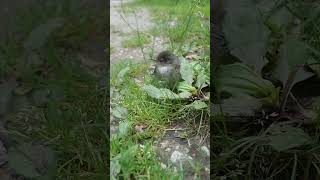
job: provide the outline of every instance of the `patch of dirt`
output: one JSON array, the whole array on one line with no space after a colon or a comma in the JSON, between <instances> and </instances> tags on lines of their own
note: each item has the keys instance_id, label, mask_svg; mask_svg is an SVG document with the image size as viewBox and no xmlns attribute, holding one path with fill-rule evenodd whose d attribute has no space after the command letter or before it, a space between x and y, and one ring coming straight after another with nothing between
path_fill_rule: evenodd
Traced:
<instances>
[{"instance_id":1,"label":"patch of dirt","mask_svg":"<svg viewBox=\"0 0 320 180\"><path fill-rule=\"evenodd\" d=\"M155 142L155 146L154 147L160 155L160 159L163 164L167 166L172 163L174 166L174 170L179 169L180 162L183 164L185 172L185 179L194 179L194 173L200 173L201 179L210 179L210 161L207 160L210 159L210 150L209 137L197 135L187 135L188 129L187 125L182 122L177 122L172 125L168 127L164 136L164 137ZM191 167L197 165L200 167L200 172L195 172L195 167Z\"/></svg>"},{"instance_id":2,"label":"patch of dirt","mask_svg":"<svg viewBox=\"0 0 320 180\"><path fill-rule=\"evenodd\" d=\"M151 44L145 44L144 47L132 48L125 48L122 46L122 42L135 36L139 33L147 34L146 32L152 28L155 24L152 19L148 10L143 8L135 9L128 9L124 7L126 3L131 2L127 0L125 1L119 0L111 0L110 17L110 36L111 54L110 58L111 64L117 63L122 60L133 60L139 62L143 61L144 59L148 60L150 59L150 55L153 56L163 50L165 50L168 43L163 37L157 37L151 36Z\"/></svg>"}]
</instances>

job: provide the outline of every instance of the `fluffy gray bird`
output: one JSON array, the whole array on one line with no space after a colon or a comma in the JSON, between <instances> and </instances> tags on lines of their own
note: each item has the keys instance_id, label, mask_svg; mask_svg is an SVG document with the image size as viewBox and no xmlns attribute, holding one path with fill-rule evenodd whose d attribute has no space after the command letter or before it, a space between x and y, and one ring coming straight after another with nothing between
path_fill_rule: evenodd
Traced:
<instances>
[{"instance_id":1,"label":"fluffy gray bird","mask_svg":"<svg viewBox=\"0 0 320 180\"><path fill-rule=\"evenodd\" d=\"M172 89L176 87L177 84L181 78L180 71L180 61L178 57L171 52L169 51L164 51L160 53L159 52L158 58L157 56L156 63L154 73L156 77L160 79L160 81L164 82L168 87Z\"/></svg>"}]
</instances>

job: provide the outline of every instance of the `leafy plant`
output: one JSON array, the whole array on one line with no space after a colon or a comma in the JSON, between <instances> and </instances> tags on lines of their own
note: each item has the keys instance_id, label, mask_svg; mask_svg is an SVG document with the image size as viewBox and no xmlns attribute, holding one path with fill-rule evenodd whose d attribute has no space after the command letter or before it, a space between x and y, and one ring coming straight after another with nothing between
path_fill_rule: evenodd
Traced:
<instances>
[{"instance_id":1,"label":"leafy plant","mask_svg":"<svg viewBox=\"0 0 320 180\"><path fill-rule=\"evenodd\" d=\"M250 0L240 0L238 1L226 1L225 8L227 12L224 21L224 30L225 36L229 44L232 54L239 58L246 64L254 68L257 73L260 73L263 67L266 62L262 56L267 52L267 45L268 37L270 33L268 29L264 25L259 12L254 1Z\"/></svg>"},{"instance_id":2,"label":"leafy plant","mask_svg":"<svg viewBox=\"0 0 320 180\"><path fill-rule=\"evenodd\" d=\"M185 59L181 57L181 66L180 71L181 77L183 81L179 82L177 86L177 91L178 89L179 95L171 90L164 88L158 88L154 86L150 85L145 85L141 88L147 92L149 96L158 99L183 99L198 98L203 99L207 101L209 97L206 96L209 95L202 92L203 88L208 87L210 84L209 77L209 73L207 69L210 63L202 64L197 61L193 62L189 62Z\"/></svg>"},{"instance_id":3,"label":"leafy plant","mask_svg":"<svg viewBox=\"0 0 320 180\"><path fill-rule=\"evenodd\" d=\"M308 46L302 41L299 26L292 25L293 20L297 19L290 6L290 2L286 2L276 3L276 1L263 1L241 0L236 2L226 3L226 11L228 12L224 20L224 31L226 39L229 43L230 53L240 59L245 65L238 64L222 66L218 73L218 81L222 83L220 87L222 91L228 91L232 94L239 93L244 93L257 98L264 98L265 103L281 109L278 110L282 113L286 104L287 99L294 84L311 77L314 73L308 72L304 68L310 58L310 52ZM266 74L271 74L273 79L281 82L283 87L281 91L273 86L270 81L262 78ZM272 56L268 56L271 52ZM284 20L291 20L288 22Z\"/></svg>"},{"instance_id":4,"label":"leafy plant","mask_svg":"<svg viewBox=\"0 0 320 180\"><path fill-rule=\"evenodd\" d=\"M221 66L221 70L219 72L217 81L219 81L221 91L225 91L230 93L236 96L245 94L263 100L264 102L274 106L279 106L279 88L277 88L269 81L262 78L255 72L252 69L245 65L240 63L233 64Z\"/></svg>"},{"instance_id":5,"label":"leafy plant","mask_svg":"<svg viewBox=\"0 0 320 180\"><path fill-rule=\"evenodd\" d=\"M310 127L308 123L311 118L304 107L299 103L300 99L295 97L297 89L292 89L312 80L319 80L317 73L319 54L318 25L310 21L319 16L319 4L313 1L306 2L291 0L241 0L237 1L225 1L226 12L223 27L223 31L230 50L229 54L240 60L241 63L225 63L216 67L214 83L217 97L217 105L212 107L214 113L221 118L214 119L214 124L218 128L214 138L222 138L218 143L233 142L221 148L217 146L214 150L217 156L213 164L217 177L230 178L240 178L245 177L249 179L276 179L280 178L289 179L301 178L306 179L318 178L320 174L318 165L319 161L318 154L319 140L318 142L319 132L314 126ZM303 92L303 96L308 96L307 92ZM264 108L266 104L273 108ZM220 59L225 62L229 59ZM291 102L287 105L288 98ZM244 136L245 132L250 136ZM315 30L310 33L310 29ZM312 123L317 122L312 119ZM242 136L239 140L238 135Z\"/></svg>"},{"instance_id":6,"label":"leafy plant","mask_svg":"<svg viewBox=\"0 0 320 180\"><path fill-rule=\"evenodd\" d=\"M265 176L269 178L276 175L281 173L283 167L277 167L285 160L298 155L301 159L304 156L298 152L302 151L307 147L314 146L318 146L314 144L310 136L301 129L293 126L289 124L281 123L274 123L265 130L259 135L242 138L235 142L230 148L230 149L220 155L215 161L216 162L220 161L224 162L230 158L250 158L246 165L242 164L242 167L239 167L239 169L244 168L247 174L240 174L239 176L253 177L260 176L264 176L262 172L258 175L253 171L257 171L254 167L254 163L260 163L259 167L260 166L265 166L262 161L266 161L267 165L269 170L274 170L271 175ZM285 168L291 164L293 167L296 162L288 161L284 167ZM291 175L292 174L296 173L296 169L292 169ZM307 168L306 171L310 171ZM227 163L224 165L228 166Z\"/></svg>"}]
</instances>

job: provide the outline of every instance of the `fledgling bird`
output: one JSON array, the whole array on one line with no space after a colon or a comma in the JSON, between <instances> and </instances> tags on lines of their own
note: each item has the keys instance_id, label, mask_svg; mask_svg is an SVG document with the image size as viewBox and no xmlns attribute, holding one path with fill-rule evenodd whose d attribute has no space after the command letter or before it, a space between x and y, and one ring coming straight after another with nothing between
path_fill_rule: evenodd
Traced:
<instances>
[{"instance_id":1,"label":"fledgling bird","mask_svg":"<svg viewBox=\"0 0 320 180\"><path fill-rule=\"evenodd\" d=\"M168 87L172 89L176 87L177 84L181 78L180 71L180 59L170 51L164 51L160 53L159 54L156 59L156 63L154 72L155 76L165 83Z\"/></svg>"}]
</instances>

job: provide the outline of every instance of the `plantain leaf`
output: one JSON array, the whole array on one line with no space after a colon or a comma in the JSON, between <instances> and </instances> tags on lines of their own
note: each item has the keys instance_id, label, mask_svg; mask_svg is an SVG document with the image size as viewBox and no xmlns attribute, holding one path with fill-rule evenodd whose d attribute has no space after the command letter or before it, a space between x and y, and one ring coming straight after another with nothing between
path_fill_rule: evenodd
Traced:
<instances>
[{"instance_id":1,"label":"plantain leaf","mask_svg":"<svg viewBox=\"0 0 320 180\"><path fill-rule=\"evenodd\" d=\"M288 80L290 72L292 72L297 66L301 66L308 62L309 57L308 55L307 46L301 41L295 38L290 38L283 44L280 50L280 58L275 67L273 71L273 74L275 78L283 82L284 83ZM306 79L312 76L313 74L309 72L304 71L302 68L299 68L296 75L292 85L293 85L298 82Z\"/></svg>"},{"instance_id":2,"label":"plantain leaf","mask_svg":"<svg viewBox=\"0 0 320 180\"><path fill-rule=\"evenodd\" d=\"M208 81L209 77L206 75L204 70L200 70L198 75L197 78L196 82L195 84L198 89L201 89L206 86L206 82Z\"/></svg>"},{"instance_id":3,"label":"plantain leaf","mask_svg":"<svg viewBox=\"0 0 320 180\"><path fill-rule=\"evenodd\" d=\"M197 110L199 110L207 108L208 106L205 102L198 100L196 101L195 101L188 106L190 106Z\"/></svg>"},{"instance_id":4,"label":"plantain leaf","mask_svg":"<svg viewBox=\"0 0 320 180\"><path fill-rule=\"evenodd\" d=\"M271 135L267 136L268 141L269 139L268 145L272 146L275 150L280 151L284 151L293 148L297 147L310 143L311 141L310 137L305 133L302 129L286 125L287 126L283 126L277 125L270 131Z\"/></svg>"},{"instance_id":5,"label":"plantain leaf","mask_svg":"<svg viewBox=\"0 0 320 180\"><path fill-rule=\"evenodd\" d=\"M235 64L223 65L221 66L221 70L219 71L217 76L220 77L216 80L219 81L219 82L221 90L224 91L228 92L234 95L240 95L244 94L252 96L258 98L264 98L270 96L273 92L277 91L273 84L269 81L262 78L255 72L252 69L245 65L241 63L233 63Z\"/></svg>"},{"instance_id":6,"label":"plantain leaf","mask_svg":"<svg viewBox=\"0 0 320 180\"><path fill-rule=\"evenodd\" d=\"M148 95L152 97L152 98L159 99L180 99L184 97L182 97L168 89L164 88L158 88L154 86L150 85L143 85L141 89L148 93ZM184 93L183 95L185 95Z\"/></svg>"},{"instance_id":7,"label":"plantain leaf","mask_svg":"<svg viewBox=\"0 0 320 180\"><path fill-rule=\"evenodd\" d=\"M185 92L182 92L178 94L181 99L186 99L191 97L193 95L189 92L183 91Z\"/></svg>"},{"instance_id":8,"label":"plantain leaf","mask_svg":"<svg viewBox=\"0 0 320 180\"><path fill-rule=\"evenodd\" d=\"M272 23L272 24L276 25L278 29L281 29L286 27L294 20L294 16L293 15L287 8L283 7L281 8L273 14L272 15L270 18L270 20Z\"/></svg>"},{"instance_id":9,"label":"plantain leaf","mask_svg":"<svg viewBox=\"0 0 320 180\"><path fill-rule=\"evenodd\" d=\"M270 33L266 26L263 23L262 18L258 10L257 4L252 0L241 0L233 1L227 0L225 6L227 12L224 21L224 30L225 36L232 54L237 57L246 64L253 68L256 72L260 74L263 67L267 62L263 58L267 51L267 47L268 37Z\"/></svg>"},{"instance_id":10,"label":"plantain leaf","mask_svg":"<svg viewBox=\"0 0 320 180\"><path fill-rule=\"evenodd\" d=\"M181 58L181 63L180 72L182 79L186 81L189 85L192 85L193 81L193 67L191 63L187 63L189 62L185 59L183 58Z\"/></svg>"},{"instance_id":11,"label":"plantain leaf","mask_svg":"<svg viewBox=\"0 0 320 180\"><path fill-rule=\"evenodd\" d=\"M178 91L181 92L188 92L192 93L196 91L197 89L191 85L190 85L185 81L181 81L183 82L179 82L177 88Z\"/></svg>"},{"instance_id":12,"label":"plantain leaf","mask_svg":"<svg viewBox=\"0 0 320 180\"><path fill-rule=\"evenodd\" d=\"M222 104L221 103L222 110L226 115L231 116L253 116L256 110L260 108L262 105L261 101L258 99L250 96L244 95L241 95L234 97L224 100ZM218 108L212 108L212 110L211 112L215 114L219 114L220 113Z\"/></svg>"},{"instance_id":13,"label":"plantain leaf","mask_svg":"<svg viewBox=\"0 0 320 180\"><path fill-rule=\"evenodd\" d=\"M114 117L121 119L125 118L127 114L127 109L123 107L117 106L114 108L113 107L111 112Z\"/></svg>"},{"instance_id":14,"label":"plantain leaf","mask_svg":"<svg viewBox=\"0 0 320 180\"><path fill-rule=\"evenodd\" d=\"M124 68L119 72L117 76L118 80L117 82L120 83L124 82L123 81L123 79L130 69L131 68L128 67Z\"/></svg>"},{"instance_id":15,"label":"plantain leaf","mask_svg":"<svg viewBox=\"0 0 320 180\"><path fill-rule=\"evenodd\" d=\"M130 130L130 124L127 122L123 121L122 120L119 124L118 136L119 137L121 138L127 136L129 134Z\"/></svg>"}]
</instances>

